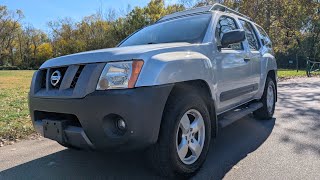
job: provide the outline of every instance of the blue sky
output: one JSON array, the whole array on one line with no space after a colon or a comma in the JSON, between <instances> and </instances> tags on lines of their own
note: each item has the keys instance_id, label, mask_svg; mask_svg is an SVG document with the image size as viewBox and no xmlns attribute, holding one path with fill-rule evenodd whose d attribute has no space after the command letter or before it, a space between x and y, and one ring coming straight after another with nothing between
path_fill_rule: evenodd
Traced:
<instances>
[{"instance_id":1,"label":"blue sky","mask_svg":"<svg viewBox=\"0 0 320 180\"><path fill-rule=\"evenodd\" d=\"M76 21L81 20L82 17L90 15L94 13L101 7L105 10L112 8L116 10L126 10L129 3L131 7L140 6L146 6L150 0L0 0L0 5L5 5L11 10L19 9L23 11L25 17L22 22L25 24L30 23L36 28L41 29L45 31L47 30L47 22L58 19L59 18L70 17ZM166 4L171 4L177 2L179 0L165 0Z\"/></svg>"}]
</instances>

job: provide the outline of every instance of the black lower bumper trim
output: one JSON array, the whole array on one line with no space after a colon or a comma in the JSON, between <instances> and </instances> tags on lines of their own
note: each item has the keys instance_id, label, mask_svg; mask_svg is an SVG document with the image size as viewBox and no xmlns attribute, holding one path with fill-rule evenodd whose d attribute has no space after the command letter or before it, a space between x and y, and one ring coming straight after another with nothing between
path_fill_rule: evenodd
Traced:
<instances>
[{"instance_id":1,"label":"black lower bumper trim","mask_svg":"<svg viewBox=\"0 0 320 180\"><path fill-rule=\"evenodd\" d=\"M30 112L33 123L37 131L43 134L43 121L48 118L52 120L69 120L67 119L58 119L51 115L55 113L73 115L78 118L81 125L80 127L66 126L63 131L66 137L65 143L78 147L83 148L89 147L104 150L119 150L138 149L146 147L156 142L158 137L163 111L168 97L172 89L173 85L161 85L163 86L144 87L132 89L99 91L94 92L81 99L55 99L41 98L30 96L29 101ZM114 122L120 118L126 122L126 129L120 134ZM50 113L51 117L43 118L44 115L38 116L38 111Z\"/></svg>"}]
</instances>

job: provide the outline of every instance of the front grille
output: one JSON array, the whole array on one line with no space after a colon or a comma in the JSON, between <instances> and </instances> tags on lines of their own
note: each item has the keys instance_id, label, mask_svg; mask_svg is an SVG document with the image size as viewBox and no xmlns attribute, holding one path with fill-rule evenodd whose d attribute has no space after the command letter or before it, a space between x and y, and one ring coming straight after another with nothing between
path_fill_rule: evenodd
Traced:
<instances>
[{"instance_id":1,"label":"front grille","mask_svg":"<svg viewBox=\"0 0 320 180\"><path fill-rule=\"evenodd\" d=\"M45 69L46 70L41 70L41 80L40 84L41 82L40 87L42 88L46 88L46 84L47 74L47 70Z\"/></svg>"},{"instance_id":2,"label":"front grille","mask_svg":"<svg viewBox=\"0 0 320 180\"><path fill-rule=\"evenodd\" d=\"M64 77L66 72L68 68L69 67L60 67L58 68L53 68L48 71L50 72L49 75L50 73L49 80L49 89L59 89ZM61 73L61 77L59 81L56 85L54 85L51 83L51 79L50 79L52 74L55 72L57 72L57 71Z\"/></svg>"},{"instance_id":3,"label":"front grille","mask_svg":"<svg viewBox=\"0 0 320 180\"><path fill-rule=\"evenodd\" d=\"M106 63L87 63L89 64L68 65L70 66L53 67L43 68L36 72L30 90L30 96L40 97L47 98L82 98L86 96L86 95L95 91L97 82ZM59 71L59 76L57 77L54 73L55 71ZM57 83L57 81L60 77L60 79ZM50 81L53 80L53 82Z\"/></svg>"},{"instance_id":4,"label":"front grille","mask_svg":"<svg viewBox=\"0 0 320 180\"><path fill-rule=\"evenodd\" d=\"M41 82L40 86L42 89L53 90L55 89L58 90L60 89L62 84L64 84L64 87L62 88L68 89L66 88L71 88L71 89L75 88L81 73L85 66L86 65L70 65L72 66L67 66L54 68L44 69L41 70ZM60 78L57 84L54 84L55 81L52 82L51 76L57 71L61 74ZM57 74L56 72L55 76ZM65 76L70 76L68 77Z\"/></svg>"},{"instance_id":5,"label":"front grille","mask_svg":"<svg viewBox=\"0 0 320 180\"><path fill-rule=\"evenodd\" d=\"M70 86L70 88L75 88L76 85L82 71L84 67L84 65L80 65L80 66L77 71L74 77Z\"/></svg>"}]
</instances>

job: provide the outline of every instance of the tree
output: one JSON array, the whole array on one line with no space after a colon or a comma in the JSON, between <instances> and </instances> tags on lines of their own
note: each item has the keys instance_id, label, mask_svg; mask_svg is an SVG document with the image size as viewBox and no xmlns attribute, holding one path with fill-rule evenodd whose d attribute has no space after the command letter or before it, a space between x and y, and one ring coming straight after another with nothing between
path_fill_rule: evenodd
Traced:
<instances>
[{"instance_id":1,"label":"tree","mask_svg":"<svg viewBox=\"0 0 320 180\"><path fill-rule=\"evenodd\" d=\"M263 27L271 37L278 62L284 62L298 54L303 59L310 57L314 59L320 59L320 0L180 0L180 4L166 5L164 0L150 0L147 6L130 8L128 5L127 11L121 15L117 14L115 10L111 9L104 13L102 7L94 14L86 16L80 21L75 21L70 18L57 19L48 23L51 32L47 34L29 24L22 26L20 22L23 17L23 13L19 10L15 11L10 11L4 6L0 6L0 66L7 65L18 66L21 68L37 68L41 63L50 58L79 52L104 48L114 47L122 40L134 32L144 27L154 23L163 16L192 7L214 4L218 2L234 9L252 18L252 20Z\"/></svg>"},{"instance_id":2,"label":"tree","mask_svg":"<svg viewBox=\"0 0 320 180\"><path fill-rule=\"evenodd\" d=\"M15 50L13 46L14 39L16 35L17 31L21 26L20 27L19 21L23 16L22 11L18 10L14 12L8 10L6 6L0 6L0 65L8 64L11 63L11 65L14 65L14 60L13 55ZM7 60L11 60L10 62Z\"/></svg>"},{"instance_id":3,"label":"tree","mask_svg":"<svg viewBox=\"0 0 320 180\"><path fill-rule=\"evenodd\" d=\"M319 14L319 8L320 0L244 0L221 0L217 1L211 0L200 0L196 1L190 0L182 0L189 2L187 3L194 2L194 6L201 6L211 4L218 2L238 11L252 18L252 20L264 28L272 39L275 51L279 61L287 61L287 58L295 57L297 54L303 58L310 57L320 58L319 42L320 38L319 31L319 25L320 21Z\"/></svg>"},{"instance_id":4,"label":"tree","mask_svg":"<svg viewBox=\"0 0 320 180\"><path fill-rule=\"evenodd\" d=\"M36 66L40 66L43 62L53 57L53 51L52 47L50 43L43 43L40 45L39 46L37 50L37 56L34 58L38 61L36 61Z\"/></svg>"}]
</instances>

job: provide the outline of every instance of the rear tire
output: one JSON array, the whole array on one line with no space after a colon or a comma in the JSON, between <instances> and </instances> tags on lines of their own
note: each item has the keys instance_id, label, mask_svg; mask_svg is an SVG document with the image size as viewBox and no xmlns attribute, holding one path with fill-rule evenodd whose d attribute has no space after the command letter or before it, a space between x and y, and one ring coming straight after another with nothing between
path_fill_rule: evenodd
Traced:
<instances>
[{"instance_id":1,"label":"rear tire","mask_svg":"<svg viewBox=\"0 0 320 180\"><path fill-rule=\"evenodd\" d=\"M263 120L268 120L272 118L274 114L275 109L276 97L276 87L274 82L269 76L266 81L266 83L263 95L260 101L263 103L263 107L255 111L253 114L255 118Z\"/></svg>"},{"instance_id":2,"label":"rear tire","mask_svg":"<svg viewBox=\"0 0 320 180\"><path fill-rule=\"evenodd\" d=\"M174 93L169 97L163 116L158 141L155 145L150 148L148 152L148 156L151 167L162 176L168 177L183 178L190 177L201 167L205 160L208 151L211 138L211 127L210 116L206 105L200 96L195 92L181 94ZM188 119L190 123L188 127ZM193 128L195 127L202 127L200 128Z\"/></svg>"}]
</instances>

